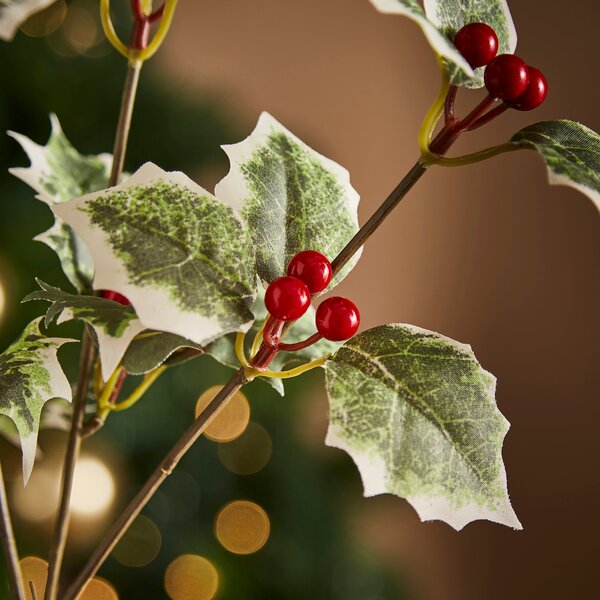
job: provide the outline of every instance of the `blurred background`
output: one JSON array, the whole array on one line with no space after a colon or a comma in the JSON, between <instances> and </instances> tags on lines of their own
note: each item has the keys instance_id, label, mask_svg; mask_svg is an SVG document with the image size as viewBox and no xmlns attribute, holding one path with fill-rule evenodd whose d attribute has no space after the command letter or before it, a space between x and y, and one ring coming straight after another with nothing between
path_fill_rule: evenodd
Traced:
<instances>
[{"instance_id":1,"label":"blurred background","mask_svg":"<svg viewBox=\"0 0 600 600\"><path fill-rule=\"evenodd\" d=\"M504 449L511 499L525 529L519 533L488 522L472 523L459 533L439 522L422 524L406 501L386 496L363 500L359 475L346 454L323 446L328 410L320 372L290 383L285 400L259 381L249 385L228 425L196 445L154 499L99 574L110 583L89 594L95 599L231 599L464 600L593 598L598 592L599 401L597 379L600 293L598 213L590 201L573 189L547 186L544 165L534 153L523 151L457 170L432 169L369 243L357 268L338 290L360 306L365 328L387 322L409 322L471 344L484 367L498 376L498 405L512 424ZM261 110L267 110L313 147L347 167L362 198L360 217L364 221L416 160L418 126L439 85L434 58L419 29L405 18L379 15L367 0L201 0L183 0L164 48L144 69L127 162L130 171L149 159L166 169L183 170L209 190L228 170L220 144L239 141L251 131ZM56 112L70 141L84 154L111 151L125 65L102 38L95 0L60 1L24 25L13 43L0 45L0 130L14 129L43 144L49 133L48 112ZM228 371L206 357L167 373L142 403L115 418L86 444L78 476L66 574L72 578L96 542L191 420L199 395L228 378ZM600 131L597 35L600 4L591 0L509 1L520 38L518 54L547 74L551 91L547 103L534 114L510 113L461 142L457 150L469 151L502 141L532 121L568 116ZM5 348L44 307L18 302L35 287L34 276L69 290L53 252L31 239L52 224L50 212L25 185L8 175L7 167L28 164L14 140L0 136L0 348ZM21 556L46 558L66 434L53 431L40 436L41 456L27 489L22 488L19 450L0 439ZM61 355L68 373L74 377L77 348L66 347ZM127 2L114 2L120 27L127 28ZM461 93L460 108L474 106L481 92ZM80 334L75 324L56 329L64 336ZM28 568L39 573L44 564L29 557Z\"/></svg>"}]
</instances>

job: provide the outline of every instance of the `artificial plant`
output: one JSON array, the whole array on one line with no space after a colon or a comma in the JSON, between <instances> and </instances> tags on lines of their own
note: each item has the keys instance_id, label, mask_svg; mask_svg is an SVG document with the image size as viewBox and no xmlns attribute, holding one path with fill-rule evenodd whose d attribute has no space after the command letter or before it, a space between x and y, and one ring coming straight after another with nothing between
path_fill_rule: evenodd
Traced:
<instances>
[{"instance_id":1,"label":"artificial plant","mask_svg":"<svg viewBox=\"0 0 600 600\"><path fill-rule=\"evenodd\" d=\"M542 72L515 55L516 32L505 0L425 0L423 8L416 0L370 0L379 11L411 17L424 32L439 62L442 81L440 92L424 118L418 141L420 155L414 166L365 224L358 227L358 196L345 169L313 150L267 113L262 114L253 133L243 142L224 147L231 171L211 194L186 176L147 162L130 175L122 173L129 130L142 65L158 50L170 27L177 0L153 8L151 1L132 0L133 29L129 43L121 42L112 23L108 0L100 0L101 18L107 38L129 63L112 155L82 156L66 139L54 115L50 139L44 147L17 133L10 133L30 156L31 167L12 170L52 209L57 222L38 238L55 251L74 290L68 292L44 282L23 300L49 302L43 322L78 320L85 322L78 379L73 395L55 354L61 345L75 340L45 337L40 316L0 357L0 413L15 422L23 453L23 475L26 482L33 468L40 417L45 402L56 397L72 401L72 417L45 600L57 599L68 528L73 475L82 441L139 400L164 371L205 353L237 370L169 451L93 553L80 575L60 597L75 599L158 488L235 392L256 378L285 394L283 380L323 367L330 404L330 421L326 444L348 451L359 469L367 496L389 492L409 500L423 520L440 519L459 530L473 520L486 519L518 529L522 528L508 497L502 446L509 424L495 405L495 378L480 365L469 346L410 324L385 324L359 333L360 312L349 299L334 296L318 301L351 272L366 241L423 175L433 166L457 167L521 149L535 149L547 163L551 183L572 185L600 204L599 135L579 123L565 120L538 122L513 134L506 143L465 156L446 156L459 137L500 117L507 110L531 111L543 102L549 87ZM3 534L14 597L24 598L4 491L0 485ZM0 1L0 33L8 39L27 13L47 2ZM455 96L486 86L488 93L465 117L456 115ZM141 383L127 398L119 397L126 377L143 375Z\"/></svg>"}]
</instances>

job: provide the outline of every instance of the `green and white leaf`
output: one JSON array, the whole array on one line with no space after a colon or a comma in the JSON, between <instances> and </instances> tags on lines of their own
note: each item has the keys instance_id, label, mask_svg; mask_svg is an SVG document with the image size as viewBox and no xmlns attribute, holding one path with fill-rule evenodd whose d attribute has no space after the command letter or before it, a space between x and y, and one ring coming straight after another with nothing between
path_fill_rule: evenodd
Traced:
<instances>
[{"instance_id":1,"label":"green and white leaf","mask_svg":"<svg viewBox=\"0 0 600 600\"><path fill-rule=\"evenodd\" d=\"M64 431L70 431L72 406L66 401L62 399L52 399L45 404L42 410L39 431L50 429ZM0 436L15 446L20 447L20 438L15 424L10 418L0 415ZM36 456L39 457L39 448Z\"/></svg>"},{"instance_id":2,"label":"green and white leaf","mask_svg":"<svg viewBox=\"0 0 600 600\"><path fill-rule=\"evenodd\" d=\"M132 306L124 306L114 301L95 296L75 295L65 292L38 279L41 290L32 293L25 297L23 301L43 300L52 303L45 314L45 325L47 326L56 318L58 324L71 320L81 320L87 323L93 328L98 345L101 362L103 380L107 381L113 372L120 363L134 337L141 333L145 328L136 315Z\"/></svg>"},{"instance_id":3,"label":"green and white leaf","mask_svg":"<svg viewBox=\"0 0 600 600\"><path fill-rule=\"evenodd\" d=\"M537 150L547 164L549 181L551 185L565 185L575 188L590 198L594 203L597 209L600 210L600 136L594 131L579 123L567 120L555 120L536 123L525 128L515 134L511 139L512 143Z\"/></svg>"},{"instance_id":4,"label":"green and white leaf","mask_svg":"<svg viewBox=\"0 0 600 600\"><path fill-rule=\"evenodd\" d=\"M54 206L53 210L79 234L91 252L95 267L94 288L114 290L126 296L131 302L144 328L176 334L202 346L227 333L249 329L253 318L250 308L256 294L256 282L254 249L249 233L233 210L179 172L168 173L148 162L130 178L118 186L82 197L70 202Z\"/></svg>"},{"instance_id":5,"label":"green and white leaf","mask_svg":"<svg viewBox=\"0 0 600 600\"><path fill-rule=\"evenodd\" d=\"M281 352L276 356L269 368L276 371L287 370L334 352L342 345L325 339L309 347L293 353ZM217 340L205 349L207 353L223 365L236 369L240 367L235 350L235 335L228 335ZM285 338L285 343L295 343L306 339L315 333L315 310L311 305L306 314L296 322ZM246 336L246 356L249 357L252 343L257 332L267 315L264 303L264 287L259 285L259 294L253 306L255 321L252 327ZM257 380L271 385L283 397L285 395L283 379L258 377Z\"/></svg>"},{"instance_id":6,"label":"green and white leaf","mask_svg":"<svg viewBox=\"0 0 600 600\"><path fill-rule=\"evenodd\" d=\"M517 43L517 34L508 5L506 0L424 0L424 6L427 17L446 37L449 41L454 39L456 32L465 25L474 22L483 22L492 27L496 33L499 43L498 54L514 53ZM466 76L464 71L450 64L450 70L452 77L452 83L469 88L481 88L484 84L483 76L484 68L476 68L474 77Z\"/></svg>"},{"instance_id":7,"label":"green and white leaf","mask_svg":"<svg viewBox=\"0 0 600 600\"><path fill-rule=\"evenodd\" d=\"M15 424L20 438L23 455L23 476L26 484L33 468L36 451L41 412L45 403L54 398L62 398L70 401L72 397L71 387L57 359L57 351L63 344L77 340L57 338L48 338L42 335L39 329L41 318L30 323L25 329L19 339L0 355L0 414L9 417Z\"/></svg>"},{"instance_id":8,"label":"green and white leaf","mask_svg":"<svg viewBox=\"0 0 600 600\"><path fill-rule=\"evenodd\" d=\"M462 74L462 77L468 80L474 76L473 70L452 42L445 32L427 17L423 9L417 0L370 0L377 10L383 13L399 15L410 18L419 26L435 53L447 60L452 65L454 70ZM485 0L476 3L486 4ZM457 3L450 0L449 4ZM425 2L426 9L429 2ZM463 5L464 2L457 2Z\"/></svg>"},{"instance_id":9,"label":"green and white leaf","mask_svg":"<svg viewBox=\"0 0 600 600\"><path fill-rule=\"evenodd\" d=\"M0 39L6 41L12 40L20 26L33 14L42 10L54 2L56 0L0 0Z\"/></svg>"},{"instance_id":10,"label":"green and white leaf","mask_svg":"<svg viewBox=\"0 0 600 600\"><path fill-rule=\"evenodd\" d=\"M37 198L50 206L71 200L106 187L109 175L111 160L111 155L84 156L78 153L65 136L55 114L50 116L52 126L50 138L45 146L40 146L21 134L8 132L22 147L32 163L28 168L11 168L10 172L34 189L37 193ZM81 292L90 291L93 277L93 265L89 252L81 240L68 225L58 218L54 225L46 232L38 235L35 239L48 245L58 256L65 274L77 290Z\"/></svg>"},{"instance_id":11,"label":"green and white leaf","mask_svg":"<svg viewBox=\"0 0 600 600\"><path fill-rule=\"evenodd\" d=\"M177 351L186 348L191 348L203 353L203 347L175 334L160 332L145 332L131 342L123 358L122 365L129 374L134 375L143 375L153 370L162 364ZM181 364L184 360L179 361L179 358L177 364Z\"/></svg>"},{"instance_id":12,"label":"green and white leaf","mask_svg":"<svg viewBox=\"0 0 600 600\"><path fill-rule=\"evenodd\" d=\"M495 400L495 377L483 369L469 347L435 333L409 325L392 324L371 329L352 338L326 363L326 378L330 404L330 424L325 444L347 451L358 467L364 484L365 496L390 493L406 498L414 507L422 520L443 520L458 530L473 520L485 519L520 529L520 524L510 504L501 449L509 424L497 408Z\"/></svg>"},{"instance_id":13,"label":"green and white leaf","mask_svg":"<svg viewBox=\"0 0 600 600\"><path fill-rule=\"evenodd\" d=\"M351 185L348 172L339 165L314 151L286 129L267 113L263 112L253 133L245 141L223 147L231 163L230 173L216 186L215 195L242 215L251 233L256 252L258 276L264 281L269 282L285 273L290 259L299 251L310 249L318 250L332 260L359 229L357 213L359 196ZM340 281L356 262L335 279Z\"/></svg>"}]
</instances>

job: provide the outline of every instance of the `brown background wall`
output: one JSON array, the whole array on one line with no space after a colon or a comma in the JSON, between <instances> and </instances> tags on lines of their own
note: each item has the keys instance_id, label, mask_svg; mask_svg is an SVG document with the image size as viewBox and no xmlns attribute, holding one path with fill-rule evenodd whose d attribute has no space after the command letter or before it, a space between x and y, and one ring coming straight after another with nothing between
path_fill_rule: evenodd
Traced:
<instances>
[{"instance_id":1,"label":"brown background wall","mask_svg":"<svg viewBox=\"0 0 600 600\"><path fill-rule=\"evenodd\" d=\"M361 262L341 289L361 306L366 327L385 322L410 322L471 343L484 366L499 376L498 404L513 425L504 448L511 496L526 531L519 533L488 523L474 523L458 534L442 523L421 524L406 502L385 498L359 501L354 519L357 536L369 531L369 544L411 581L415 598L438 600L594 598L598 560L599 445L597 424L600 414L597 381L600 297L598 215L590 201L571 189L547 187L542 162L532 153L522 152L459 170L433 169L369 244ZM181 3L173 34L157 64L168 73L173 85L221 92L248 132L262 109L269 111L307 142L347 167L362 198L360 214L363 222L417 158L416 136L421 118L437 91L438 75L432 55L417 27L404 18L379 15L366 0L191 0ZM600 19L600 3L593 0L554 1L512 0L510 4L520 37L518 53L546 72L552 89L548 103L534 114L510 114L460 147L466 150L505 140L516 129L534 120L566 116L600 130L597 30ZM201 181L207 186L223 173L204 173ZM480 95L472 92L463 106L472 105ZM327 404L320 398L316 408L324 416Z\"/></svg>"}]
</instances>

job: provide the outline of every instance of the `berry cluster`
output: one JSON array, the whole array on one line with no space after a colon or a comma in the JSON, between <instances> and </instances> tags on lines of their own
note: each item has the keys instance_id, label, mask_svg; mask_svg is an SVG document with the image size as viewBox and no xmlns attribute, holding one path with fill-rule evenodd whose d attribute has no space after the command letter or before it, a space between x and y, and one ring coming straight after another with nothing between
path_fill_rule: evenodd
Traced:
<instances>
[{"instance_id":1,"label":"berry cluster","mask_svg":"<svg viewBox=\"0 0 600 600\"><path fill-rule=\"evenodd\" d=\"M497 56L498 46L498 39L496 34L490 26L484 23L471 23L461 28L457 33L453 42L469 64L474 68L485 66L484 78L487 89L491 97L502 100L508 107L523 111L533 110L542 104L546 97L548 88L546 79L541 71L528 65L518 56L510 54L502 54Z\"/></svg>"},{"instance_id":2,"label":"berry cluster","mask_svg":"<svg viewBox=\"0 0 600 600\"><path fill-rule=\"evenodd\" d=\"M275 320L281 322L293 321L305 314L311 302L311 295L323 291L331 281L332 269L330 262L324 255L316 251L308 250L296 254L288 265L287 275L275 280L268 286L265 297L266 308ZM340 297L331 297L321 302L316 312L316 326L319 336L332 341L340 341L348 339L356 333L360 320L359 311L350 300Z\"/></svg>"}]
</instances>

